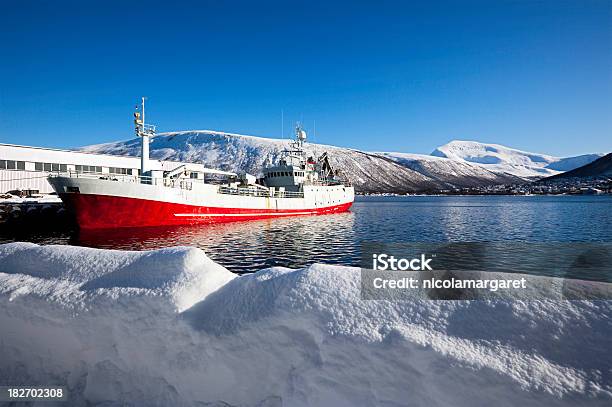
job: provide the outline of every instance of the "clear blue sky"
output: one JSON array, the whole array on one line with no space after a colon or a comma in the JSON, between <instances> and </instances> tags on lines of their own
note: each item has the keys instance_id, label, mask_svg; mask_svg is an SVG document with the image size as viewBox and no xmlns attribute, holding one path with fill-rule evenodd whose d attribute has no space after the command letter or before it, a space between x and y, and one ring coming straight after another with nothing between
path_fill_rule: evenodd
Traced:
<instances>
[{"instance_id":1,"label":"clear blue sky","mask_svg":"<svg viewBox=\"0 0 612 407\"><path fill-rule=\"evenodd\" d=\"M85 1L81 2L0 0L0 142L57 147L69 147L132 138L132 108L142 94L149 97L149 116L162 131L209 129L280 138L280 111L284 109L286 135L290 134L290 123L302 118L308 130L316 119L315 141L369 150L427 153L453 139L469 139L562 156L612 150L612 2L608 0L502 1L353 1L303 2L233 1L193 2Z\"/></svg>"}]
</instances>

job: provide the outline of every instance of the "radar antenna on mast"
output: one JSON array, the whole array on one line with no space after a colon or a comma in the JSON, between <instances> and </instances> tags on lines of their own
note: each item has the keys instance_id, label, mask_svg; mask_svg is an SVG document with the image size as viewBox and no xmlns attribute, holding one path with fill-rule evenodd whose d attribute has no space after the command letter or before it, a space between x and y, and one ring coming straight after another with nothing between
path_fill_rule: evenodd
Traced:
<instances>
[{"instance_id":1,"label":"radar antenna on mast","mask_svg":"<svg viewBox=\"0 0 612 407\"><path fill-rule=\"evenodd\" d=\"M296 133L296 146L300 148L302 148L305 141L307 137L307 135L300 122L297 122L295 131Z\"/></svg>"},{"instance_id":2,"label":"radar antenna on mast","mask_svg":"<svg viewBox=\"0 0 612 407\"><path fill-rule=\"evenodd\" d=\"M145 123L145 103L146 97L142 97L141 106L136 105L134 116L134 120L136 135L140 137L145 136L154 136L157 128L153 125Z\"/></svg>"},{"instance_id":3,"label":"radar antenna on mast","mask_svg":"<svg viewBox=\"0 0 612 407\"><path fill-rule=\"evenodd\" d=\"M156 129L154 125L148 124L145 123L145 102L146 98L142 96L142 103L140 109L137 105L134 115L134 120L136 136L141 138L141 166L140 175L143 176L149 171L148 165L149 155L149 144L150 140L149 137L154 136Z\"/></svg>"}]
</instances>

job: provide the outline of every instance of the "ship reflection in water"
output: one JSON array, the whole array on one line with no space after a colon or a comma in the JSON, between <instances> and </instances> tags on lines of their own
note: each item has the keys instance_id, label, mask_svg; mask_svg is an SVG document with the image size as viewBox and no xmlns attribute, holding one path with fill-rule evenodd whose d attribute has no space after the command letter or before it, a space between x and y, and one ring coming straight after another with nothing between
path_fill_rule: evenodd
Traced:
<instances>
[{"instance_id":1,"label":"ship reflection in water","mask_svg":"<svg viewBox=\"0 0 612 407\"><path fill-rule=\"evenodd\" d=\"M203 249L210 258L236 273L247 273L274 266L281 266L293 268L305 266L317 262L329 264L358 265L359 259L353 230L354 214L350 212L320 216L308 216L240 222L218 223L190 226L108 229L77 232L71 239L71 244L101 248L133 250L145 250L173 246L195 246Z\"/></svg>"}]
</instances>

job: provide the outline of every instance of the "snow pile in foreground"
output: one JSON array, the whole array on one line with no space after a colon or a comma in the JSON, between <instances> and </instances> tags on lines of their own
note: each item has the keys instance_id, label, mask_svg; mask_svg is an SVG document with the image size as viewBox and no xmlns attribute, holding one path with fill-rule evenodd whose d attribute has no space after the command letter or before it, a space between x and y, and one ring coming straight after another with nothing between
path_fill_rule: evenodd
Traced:
<instances>
[{"instance_id":1,"label":"snow pile in foreground","mask_svg":"<svg viewBox=\"0 0 612 407\"><path fill-rule=\"evenodd\" d=\"M608 301L433 301L416 298L400 302L361 301L359 268L317 265L298 270L274 268L235 278L233 274L208 259L200 249L175 248L146 252L123 252L61 246L39 246L24 243L0 246L0 381L9 384L53 383L68 386L74 404L199 405L258 405L263 406L350 405L477 406L608 405L612 399L609 342L612 332L612 304Z\"/></svg>"}]
</instances>

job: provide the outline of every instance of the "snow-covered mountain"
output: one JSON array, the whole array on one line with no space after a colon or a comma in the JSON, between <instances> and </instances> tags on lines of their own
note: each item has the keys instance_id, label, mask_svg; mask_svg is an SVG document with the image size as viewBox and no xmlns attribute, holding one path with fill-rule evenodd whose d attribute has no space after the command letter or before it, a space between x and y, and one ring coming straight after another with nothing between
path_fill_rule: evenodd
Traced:
<instances>
[{"instance_id":1,"label":"snow-covered mountain","mask_svg":"<svg viewBox=\"0 0 612 407\"><path fill-rule=\"evenodd\" d=\"M379 152L378 155L389 158L401 165L414 170L440 182L456 186L463 187L509 183L522 181L522 179L513 175L492 171L480 165L464 161L434 156L408 153L390 152Z\"/></svg>"},{"instance_id":2,"label":"snow-covered mountain","mask_svg":"<svg viewBox=\"0 0 612 407\"><path fill-rule=\"evenodd\" d=\"M603 177L607 177L612 176L612 152L596 160L585 165L555 176L543 179L542 182L545 182L563 180L569 178L580 178Z\"/></svg>"},{"instance_id":3,"label":"snow-covered mountain","mask_svg":"<svg viewBox=\"0 0 612 407\"><path fill-rule=\"evenodd\" d=\"M477 164L482 167L499 174L508 174L527 179L536 179L554 175L585 165L601 157L600 153L561 158L543 154L527 152L495 144L479 143L481 142L456 140L435 149L431 154L432 156L448 158L454 161Z\"/></svg>"},{"instance_id":4,"label":"snow-covered mountain","mask_svg":"<svg viewBox=\"0 0 612 407\"><path fill-rule=\"evenodd\" d=\"M516 177L507 174L494 172L472 163L431 156L397 153L372 153L346 148L309 143L305 146L309 154L318 155L328 151L332 165L343 170L353 183L359 192L394 192L399 193L437 190L469 186L498 184L516 181ZM208 167L237 172L245 171L254 174L259 174L263 166L275 162L288 144L288 140L273 139L204 130L166 133L160 134L153 138L150 145L151 157L157 159L172 160L202 163ZM82 147L82 151L110 154L136 156L140 154L140 139L129 140Z\"/></svg>"}]
</instances>

